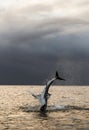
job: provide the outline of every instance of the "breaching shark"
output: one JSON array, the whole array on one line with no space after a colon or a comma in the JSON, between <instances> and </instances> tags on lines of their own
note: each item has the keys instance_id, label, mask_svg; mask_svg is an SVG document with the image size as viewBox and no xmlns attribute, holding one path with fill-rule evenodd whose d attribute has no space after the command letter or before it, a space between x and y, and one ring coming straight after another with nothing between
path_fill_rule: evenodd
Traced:
<instances>
[{"instance_id":1,"label":"breaching shark","mask_svg":"<svg viewBox=\"0 0 89 130\"><path fill-rule=\"evenodd\" d=\"M46 86L41 93L42 94L36 95L31 92L30 92L34 98L38 99L41 105L40 110L41 112L45 112L47 107L47 102L49 98L51 95L52 94L48 93L50 87L54 81L58 79L59 80L66 80L60 77L59 76L58 72L56 71L55 77L50 80L46 83Z\"/></svg>"}]
</instances>

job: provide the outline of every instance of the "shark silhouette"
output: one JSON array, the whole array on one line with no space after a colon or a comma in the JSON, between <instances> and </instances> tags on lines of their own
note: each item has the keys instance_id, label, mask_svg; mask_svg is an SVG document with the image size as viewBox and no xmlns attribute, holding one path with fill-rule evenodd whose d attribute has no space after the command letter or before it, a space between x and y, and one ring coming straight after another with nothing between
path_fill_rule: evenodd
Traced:
<instances>
[{"instance_id":1,"label":"shark silhouette","mask_svg":"<svg viewBox=\"0 0 89 130\"><path fill-rule=\"evenodd\" d=\"M41 112L45 112L47 107L47 102L49 98L51 95L52 94L48 93L50 87L54 81L58 79L59 80L66 80L60 77L59 76L58 72L56 71L55 77L50 80L47 82L46 86L41 93L42 94L36 95L31 92L30 92L34 98L38 99L41 105L40 110Z\"/></svg>"}]
</instances>

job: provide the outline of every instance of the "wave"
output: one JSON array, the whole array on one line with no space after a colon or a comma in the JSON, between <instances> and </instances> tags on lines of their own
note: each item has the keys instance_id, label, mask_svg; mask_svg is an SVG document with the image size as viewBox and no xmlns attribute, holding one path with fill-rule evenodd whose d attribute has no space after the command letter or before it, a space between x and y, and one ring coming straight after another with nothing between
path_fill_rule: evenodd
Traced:
<instances>
[{"instance_id":1,"label":"wave","mask_svg":"<svg viewBox=\"0 0 89 130\"><path fill-rule=\"evenodd\" d=\"M73 110L89 110L89 108L81 107L77 106L65 105L67 106L59 105L51 105L53 106L48 106L47 108L47 112L53 112L60 111ZM18 108L24 112L40 112L40 106L32 106L27 105L23 106L21 106Z\"/></svg>"}]
</instances>

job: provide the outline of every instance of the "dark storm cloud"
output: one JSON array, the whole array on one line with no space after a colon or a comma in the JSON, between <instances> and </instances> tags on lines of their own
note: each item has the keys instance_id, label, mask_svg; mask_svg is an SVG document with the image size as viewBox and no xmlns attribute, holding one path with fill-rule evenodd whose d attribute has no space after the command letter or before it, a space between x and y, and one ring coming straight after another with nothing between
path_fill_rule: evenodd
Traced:
<instances>
[{"instance_id":1,"label":"dark storm cloud","mask_svg":"<svg viewBox=\"0 0 89 130\"><path fill-rule=\"evenodd\" d=\"M81 34L80 36L68 35L70 36L60 36L57 40L57 37L52 39L42 40L42 39L37 41L37 42L31 44L30 47L28 44L26 50L20 46L16 46L16 44L11 45L7 48L5 49L4 47L0 52L0 62L1 60L0 67L0 84L45 84L46 80L47 78L47 80L55 74L55 70L58 70L61 76L66 78L66 80L64 83L62 82L59 83L67 84L78 85L76 84L87 85L88 83L88 77L85 77L89 75L88 72L88 67L89 59L88 61L89 54L87 49L86 51L86 47L84 48L81 47L81 43L83 44L85 40L83 41L84 38L81 38ZM85 37L85 39L87 38L89 37ZM4 50L4 54L3 51L3 49Z\"/></svg>"},{"instance_id":2,"label":"dark storm cloud","mask_svg":"<svg viewBox=\"0 0 89 130\"><path fill-rule=\"evenodd\" d=\"M2 53L4 52L1 52L0 61L0 84L44 84L46 79L50 76L48 75L53 73L51 72L53 72L56 65L57 58L56 56L52 56L47 54L43 55L45 54L35 54L30 52L26 52L26 51L23 53L22 49L15 48L11 48L11 49L6 50L4 54Z\"/></svg>"},{"instance_id":3,"label":"dark storm cloud","mask_svg":"<svg viewBox=\"0 0 89 130\"><path fill-rule=\"evenodd\" d=\"M24 4L19 3L18 5L7 7L9 8L3 8L0 13L0 47L0 84L43 84L51 77L55 75L55 71L58 70L60 75L66 79L65 83L61 82L59 83L76 85L78 84L85 85L89 84L88 78L89 76L89 66L88 68L89 60L89 43L88 45L89 38L88 33L89 35L89 28L88 26L89 22L89 18L84 16L87 16L86 12L87 10L85 8L86 2L83 7L81 0L69 1L69 3L65 3L65 0L59 1L52 0L47 3L44 1L34 4L30 3L29 5L28 1L25 1ZM78 3L80 5L78 8Z\"/></svg>"}]
</instances>

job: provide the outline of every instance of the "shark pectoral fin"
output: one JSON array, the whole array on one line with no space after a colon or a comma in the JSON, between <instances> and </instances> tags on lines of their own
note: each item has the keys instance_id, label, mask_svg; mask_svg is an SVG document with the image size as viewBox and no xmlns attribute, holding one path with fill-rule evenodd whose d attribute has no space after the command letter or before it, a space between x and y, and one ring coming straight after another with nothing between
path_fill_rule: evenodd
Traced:
<instances>
[{"instance_id":1,"label":"shark pectoral fin","mask_svg":"<svg viewBox=\"0 0 89 130\"><path fill-rule=\"evenodd\" d=\"M29 92L33 97L37 99L37 95L36 95L33 93L29 91Z\"/></svg>"}]
</instances>

